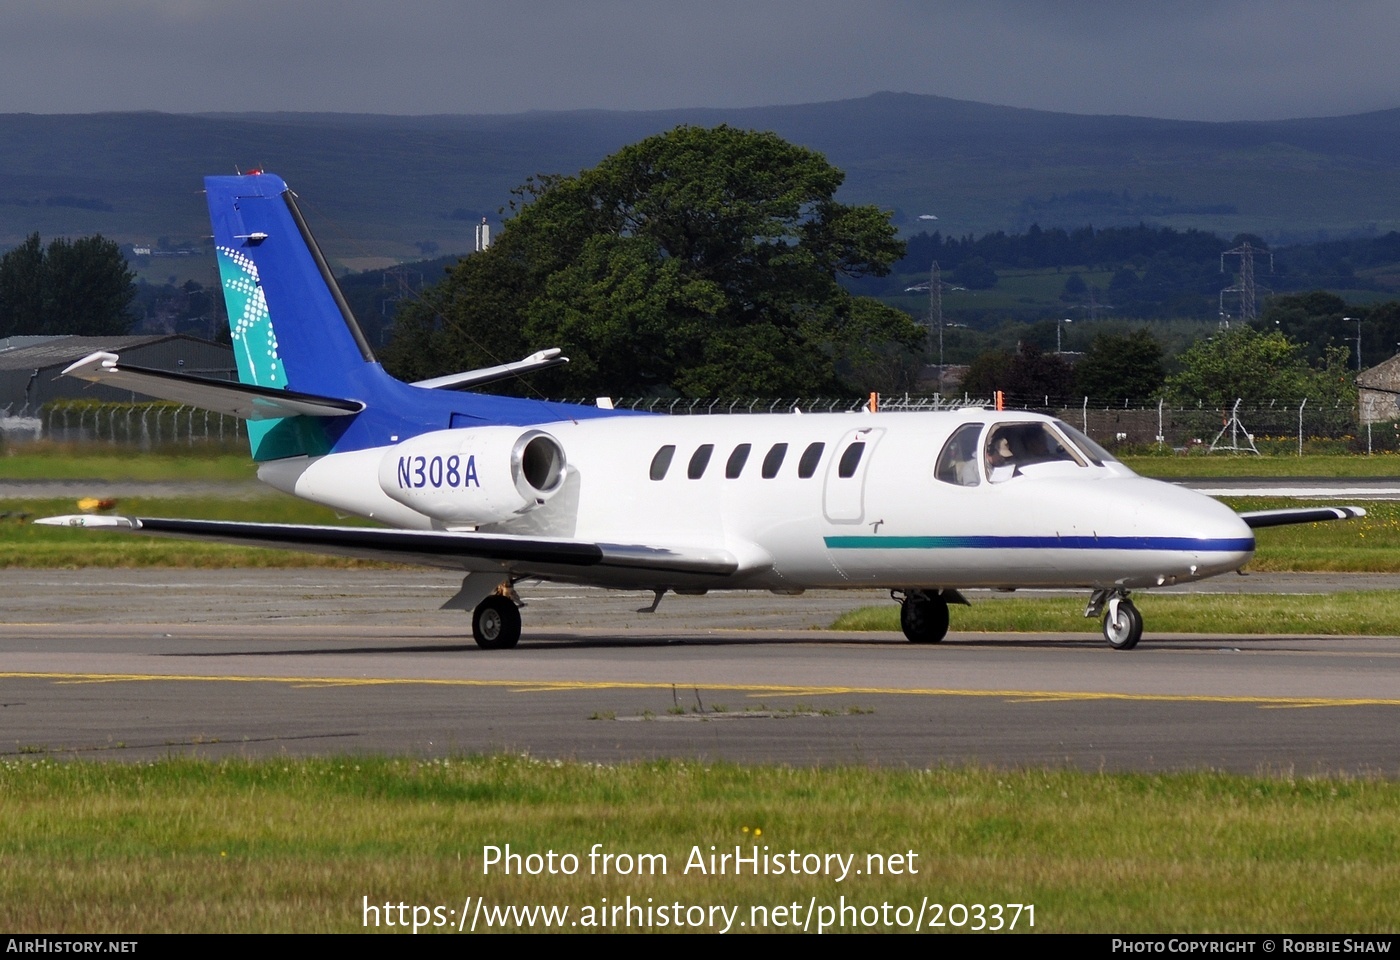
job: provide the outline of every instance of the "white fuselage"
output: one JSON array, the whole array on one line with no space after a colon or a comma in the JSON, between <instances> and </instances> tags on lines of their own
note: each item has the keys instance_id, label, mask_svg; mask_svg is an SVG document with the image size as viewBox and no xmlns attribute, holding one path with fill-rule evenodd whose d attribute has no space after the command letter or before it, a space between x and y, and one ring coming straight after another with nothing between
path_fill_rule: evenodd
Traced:
<instances>
[{"instance_id":1,"label":"white fuselage","mask_svg":"<svg viewBox=\"0 0 1400 960\"><path fill-rule=\"evenodd\" d=\"M998 427L1053 424L1049 417L1023 413L967 410L941 413L816 414L622 417L479 429L466 441L467 431L441 431L377 449L265 463L259 476L281 490L395 526L413 529L475 529L479 532L724 553L736 561L736 572L724 576L588 570L547 576L612 587L797 590L822 587L956 588L963 587L1148 587L1198 579L1241 568L1253 555L1253 533L1229 508L1203 495L1137 475L1058 432L1074 457L995 468L989 464ZM509 440L531 430L552 436L568 462L560 483L546 495L486 519L468 500L490 493L490 505L516 495L505 479ZM970 452L956 483L945 463L951 438L961 427ZM663 447L674 447L663 475L653 480ZM503 443L478 447L485 431L502 431ZM478 484L462 483L469 457Z\"/></svg>"}]
</instances>

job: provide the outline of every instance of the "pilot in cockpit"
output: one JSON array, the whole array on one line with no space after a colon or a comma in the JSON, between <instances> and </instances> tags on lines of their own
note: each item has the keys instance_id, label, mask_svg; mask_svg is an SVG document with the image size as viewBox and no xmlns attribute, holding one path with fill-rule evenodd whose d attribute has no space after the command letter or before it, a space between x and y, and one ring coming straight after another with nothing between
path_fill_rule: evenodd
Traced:
<instances>
[{"instance_id":1,"label":"pilot in cockpit","mask_svg":"<svg viewBox=\"0 0 1400 960\"><path fill-rule=\"evenodd\" d=\"M1029 473L1037 472L1040 465L1060 463L1086 465L1080 455L1067 446L1049 425L1036 422L997 425L990 431L986 441L985 456L988 479L993 482L1000 482Z\"/></svg>"},{"instance_id":2,"label":"pilot in cockpit","mask_svg":"<svg viewBox=\"0 0 1400 960\"><path fill-rule=\"evenodd\" d=\"M1017 469L1015 456L1007 436L1002 431L996 431L988 440L986 451L986 462L988 478L992 482L999 482L1009 479L1015 475Z\"/></svg>"}]
</instances>

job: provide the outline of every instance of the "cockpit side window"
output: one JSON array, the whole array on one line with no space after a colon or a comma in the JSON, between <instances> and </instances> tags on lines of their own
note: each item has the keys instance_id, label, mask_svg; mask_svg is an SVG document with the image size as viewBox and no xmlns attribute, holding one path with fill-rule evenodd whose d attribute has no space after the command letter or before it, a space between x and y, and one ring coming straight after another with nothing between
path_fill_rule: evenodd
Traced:
<instances>
[{"instance_id":1,"label":"cockpit side window","mask_svg":"<svg viewBox=\"0 0 1400 960\"><path fill-rule=\"evenodd\" d=\"M1024 469L1039 464L1058 462L1068 462L1082 467L1087 465L1082 455L1067 444L1061 436L1047 424L1042 422L997 424L989 431L984 449L988 479L994 483L1010 479L1021 474Z\"/></svg>"},{"instance_id":2,"label":"cockpit side window","mask_svg":"<svg viewBox=\"0 0 1400 960\"><path fill-rule=\"evenodd\" d=\"M977 458L978 437L984 425L980 423L969 423L961 426L953 433L945 444L938 458L935 471L936 478L943 482L964 486L975 486L981 483L976 462Z\"/></svg>"}]
</instances>

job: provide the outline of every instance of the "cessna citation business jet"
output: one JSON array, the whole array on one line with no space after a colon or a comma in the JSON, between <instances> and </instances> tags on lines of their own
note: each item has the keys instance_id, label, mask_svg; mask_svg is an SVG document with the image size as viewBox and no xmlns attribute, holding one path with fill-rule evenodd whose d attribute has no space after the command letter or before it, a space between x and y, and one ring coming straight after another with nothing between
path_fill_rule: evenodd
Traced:
<instances>
[{"instance_id":1,"label":"cessna citation business jet","mask_svg":"<svg viewBox=\"0 0 1400 960\"><path fill-rule=\"evenodd\" d=\"M1103 615L1103 635L1118 650L1137 645L1144 624L1129 591L1203 579L1242 568L1255 552L1254 527L1359 516L1365 511L1349 507L1237 514L1212 498L1136 475L1075 428L1045 415L977 409L938 413L664 416L476 394L460 389L563 361L553 350L514 363L408 385L393 378L377 363L284 181L259 173L205 179L239 376L237 383L127 366L115 354L95 353L66 369L68 375L246 418L260 479L278 489L385 525L373 528L96 516L55 517L41 522L392 560L465 572L461 590L444 606L473 610L473 634L484 648L512 648L522 632L514 585L531 578L602 587L699 594L718 589L763 589L786 595L817 588L887 588L900 604L903 632L917 644L943 640L961 588L1073 587L1091 591L1086 616Z\"/></svg>"}]
</instances>

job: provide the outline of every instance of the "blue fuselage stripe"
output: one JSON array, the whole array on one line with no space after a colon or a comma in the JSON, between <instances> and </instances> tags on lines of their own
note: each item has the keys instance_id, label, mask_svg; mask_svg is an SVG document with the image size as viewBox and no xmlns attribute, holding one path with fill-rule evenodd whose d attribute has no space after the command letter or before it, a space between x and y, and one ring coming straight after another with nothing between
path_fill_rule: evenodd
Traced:
<instances>
[{"instance_id":1,"label":"blue fuselage stripe","mask_svg":"<svg viewBox=\"0 0 1400 960\"><path fill-rule=\"evenodd\" d=\"M872 536L829 536L824 538L828 549L889 549L912 550L973 549L1027 549L1191 551L1196 552L1239 552L1255 550L1254 538L1205 539L1184 537L1114 536Z\"/></svg>"}]
</instances>

